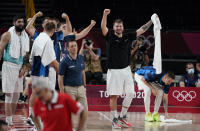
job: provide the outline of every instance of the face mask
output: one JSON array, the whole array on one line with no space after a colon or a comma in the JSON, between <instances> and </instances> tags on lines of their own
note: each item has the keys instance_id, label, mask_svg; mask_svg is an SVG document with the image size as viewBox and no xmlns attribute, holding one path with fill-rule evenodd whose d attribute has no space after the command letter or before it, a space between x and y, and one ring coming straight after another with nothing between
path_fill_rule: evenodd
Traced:
<instances>
[{"instance_id":1,"label":"face mask","mask_svg":"<svg viewBox=\"0 0 200 131\"><path fill-rule=\"evenodd\" d=\"M194 69L192 68L193 69L188 69L188 74L194 74Z\"/></svg>"},{"instance_id":2,"label":"face mask","mask_svg":"<svg viewBox=\"0 0 200 131\"><path fill-rule=\"evenodd\" d=\"M21 32L25 29L23 27L21 28L17 26L15 26L16 33L17 32Z\"/></svg>"}]
</instances>

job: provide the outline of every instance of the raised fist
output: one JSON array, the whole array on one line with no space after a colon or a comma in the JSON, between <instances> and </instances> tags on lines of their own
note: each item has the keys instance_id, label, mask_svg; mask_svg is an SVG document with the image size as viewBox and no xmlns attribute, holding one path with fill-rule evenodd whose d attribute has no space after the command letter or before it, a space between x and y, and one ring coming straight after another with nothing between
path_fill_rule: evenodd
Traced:
<instances>
[{"instance_id":1,"label":"raised fist","mask_svg":"<svg viewBox=\"0 0 200 131\"><path fill-rule=\"evenodd\" d=\"M68 19L68 15L66 13L62 13L62 18L64 19Z\"/></svg>"},{"instance_id":2,"label":"raised fist","mask_svg":"<svg viewBox=\"0 0 200 131\"><path fill-rule=\"evenodd\" d=\"M104 14L109 15L110 13L110 9L105 9L104 12Z\"/></svg>"},{"instance_id":3,"label":"raised fist","mask_svg":"<svg viewBox=\"0 0 200 131\"><path fill-rule=\"evenodd\" d=\"M43 16L43 14L40 10L39 12L37 12L36 16L39 17Z\"/></svg>"},{"instance_id":4,"label":"raised fist","mask_svg":"<svg viewBox=\"0 0 200 131\"><path fill-rule=\"evenodd\" d=\"M94 25L96 24L96 21L92 20L91 21L91 25L95 26Z\"/></svg>"}]
</instances>

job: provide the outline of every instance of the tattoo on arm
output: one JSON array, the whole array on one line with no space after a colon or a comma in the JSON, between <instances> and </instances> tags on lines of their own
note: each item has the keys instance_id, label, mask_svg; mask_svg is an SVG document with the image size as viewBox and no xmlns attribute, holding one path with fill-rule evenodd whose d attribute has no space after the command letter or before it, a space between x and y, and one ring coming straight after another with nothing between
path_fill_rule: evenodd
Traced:
<instances>
[{"instance_id":1,"label":"tattoo on arm","mask_svg":"<svg viewBox=\"0 0 200 131\"><path fill-rule=\"evenodd\" d=\"M141 27L144 31L147 31L152 24L152 21L151 20L149 21L144 25Z\"/></svg>"}]
</instances>

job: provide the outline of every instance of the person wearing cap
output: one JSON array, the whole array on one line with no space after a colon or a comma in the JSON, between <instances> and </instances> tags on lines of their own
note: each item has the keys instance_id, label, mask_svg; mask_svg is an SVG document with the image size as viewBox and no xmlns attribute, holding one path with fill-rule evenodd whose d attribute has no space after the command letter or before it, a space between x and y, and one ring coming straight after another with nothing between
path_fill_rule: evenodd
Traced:
<instances>
[{"instance_id":1,"label":"person wearing cap","mask_svg":"<svg viewBox=\"0 0 200 131\"><path fill-rule=\"evenodd\" d=\"M79 122L76 131L81 131L85 122L86 116L86 112L81 104L72 99L69 95L61 93L57 93L55 90L50 88L46 79L41 79L34 83L33 87L35 91L37 98L35 101L34 108L33 118L35 122L35 125L38 131L57 131L55 130L62 131L72 131L72 124L71 113L78 115L79 115ZM41 119L43 123L44 127L42 130L39 119L41 118Z\"/></svg>"}]
</instances>

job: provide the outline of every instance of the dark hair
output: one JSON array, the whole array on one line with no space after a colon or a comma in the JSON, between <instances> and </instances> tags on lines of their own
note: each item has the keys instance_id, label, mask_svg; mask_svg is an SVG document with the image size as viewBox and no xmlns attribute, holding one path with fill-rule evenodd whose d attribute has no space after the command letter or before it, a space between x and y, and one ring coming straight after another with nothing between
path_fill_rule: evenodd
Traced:
<instances>
[{"instance_id":1,"label":"dark hair","mask_svg":"<svg viewBox=\"0 0 200 131\"><path fill-rule=\"evenodd\" d=\"M166 75L170 78L175 79L175 75L174 72L170 71L166 72Z\"/></svg>"},{"instance_id":2,"label":"dark hair","mask_svg":"<svg viewBox=\"0 0 200 131\"><path fill-rule=\"evenodd\" d=\"M8 124L3 120L0 119L0 127L6 125Z\"/></svg>"},{"instance_id":3,"label":"dark hair","mask_svg":"<svg viewBox=\"0 0 200 131\"><path fill-rule=\"evenodd\" d=\"M122 23L123 25L123 20L119 19L115 19L117 20L114 20L113 25L116 23Z\"/></svg>"},{"instance_id":4,"label":"dark hair","mask_svg":"<svg viewBox=\"0 0 200 131\"><path fill-rule=\"evenodd\" d=\"M77 41L73 38L71 38L67 40L66 43L66 47L69 47L69 43L71 42L75 42Z\"/></svg>"},{"instance_id":5,"label":"dark hair","mask_svg":"<svg viewBox=\"0 0 200 131\"><path fill-rule=\"evenodd\" d=\"M56 28L54 23L53 22L49 22L44 26L44 30L48 32L50 32L54 30L56 29L54 28Z\"/></svg>"},{"instance_id":6,"label":"dark hair","mask_svg":"<svg viewBox=\"0 0 200 131\"><path fill-rule=\"evenodd\" d=\"M191 64L192 65L194 66L194 64L190 62L186 63L186 69L187 67L187 66Z\"/></svg>"},{"instance_id":7,"label":"dark hair","mask_svg":"<svg viewBox=\"0 0 200 131\"><path fill-rule=\"evenodd\" d=\"M24 19L24 16L22 15L17 15L13 17L13 22L15 22L19 19Z\"/></svg>"},{"instance_id":8,"label":"dark hair","mask_svg":"<svg viewBox=\"0 0 200 131\"><path fill-rule=\"evenodd\" d=\"M50 17L44 17L42 20L42 25L46 19L50 19Z\"/></svg>"}]
</instances>

